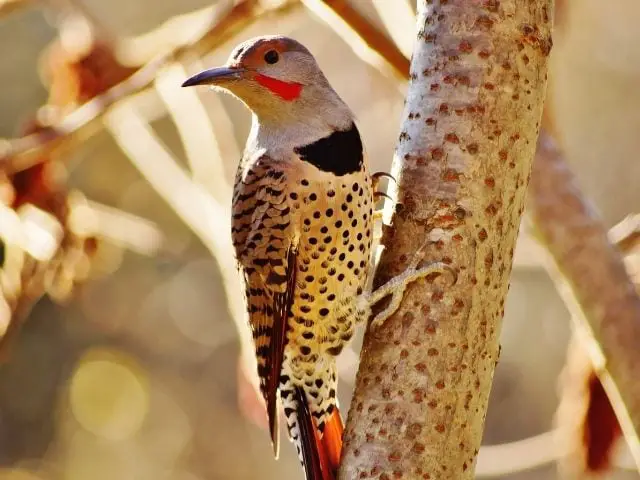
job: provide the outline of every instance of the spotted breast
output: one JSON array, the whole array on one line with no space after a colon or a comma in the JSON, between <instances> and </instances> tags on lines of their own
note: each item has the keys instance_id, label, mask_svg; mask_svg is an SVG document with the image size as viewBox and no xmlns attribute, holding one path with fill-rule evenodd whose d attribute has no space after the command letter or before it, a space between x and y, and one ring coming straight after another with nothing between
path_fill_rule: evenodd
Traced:
<instances>
[{"instance_id":1,"label":"spotted breast","mask_svg":"<svg viewBox=\"0 0 640 480\"><path fill-rule=\"evenodd\" d=\"M245 159L238 170L233 205L233 237L237 255L245 278L247 301L256 350L261 387L267 403L273 442L277 451L277 423L276 400L279 391L287 421L289 435L307 469L323 463L330 469L335 469L339 461L342 424L336 400L337 378L335 358L351 338L359 319L355 300L366 286L372 239L373 192L357 127L353 123L347 130L337 131L310 144L296 147L287 161L278 161L259 153Z\"/></svg>"}]
</instances>

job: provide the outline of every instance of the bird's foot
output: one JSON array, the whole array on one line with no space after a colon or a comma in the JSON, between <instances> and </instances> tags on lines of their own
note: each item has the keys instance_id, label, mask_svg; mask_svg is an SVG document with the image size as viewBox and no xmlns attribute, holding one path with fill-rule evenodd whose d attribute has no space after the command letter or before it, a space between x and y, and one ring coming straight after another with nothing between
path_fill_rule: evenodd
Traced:
<instances>
[{"instance_id":1,"label":"bird's foot","mask_svg":"<svg viewBox=\"0 0 640 480\"><path fill-rule=\"evenodd\" d=\"M423 247L415 255L411 263L403 273L393 278L383 285L367 295L367 299L369 308L376 304L384 298L391 295L391 299L388 305L381 311L375 315L371 322L372 328L380 328L388 318L396 312L403 298L404 293L409 284L419 279L437 274L441 275L448 272L453 277L452 285L456 283L457 279L457 273L450 265L440 262L435 262L423 267L418 267L423 255Z\"/></svg>"},{"instance_id":2,"label":"bird's foot","mask_svg":"<svg viewBox=\"0 0 640 480\"><path fill-rule=\"evenodd\" d=\"M377 191L373 193L374 202L377 203L381 197L388 200L393 201L393 200L389 195L384 192L378 191Z\"/></svg>"},{"instance_id":3,"label":"bird's foot","mask_svg":"<svg viewBox=\"0 0 640 480\"><path fill-rule=\"evenodd\" d=\"M397 183L396 179L390 174L386 172L377 172L371 175L373 190L375 191L380 181L380 179L385 177L390 179L391 180L395 183Z\"/></svg>"},{"instance_id":4,"label":"bird's foot","mask_svg":"<svg viewBox=\"0 0 640 480\"><path fill-rule=\"evenodd\" d=\"M396 182L395 178L391 175L385 172L378 172L371 175L373 193L374 203L377 203L381 198L387 200L393 201L393 199L385 192L381 190L378 190L380 179L385 177L391 179L395 184Z\"/></svg>"}]
</instances>

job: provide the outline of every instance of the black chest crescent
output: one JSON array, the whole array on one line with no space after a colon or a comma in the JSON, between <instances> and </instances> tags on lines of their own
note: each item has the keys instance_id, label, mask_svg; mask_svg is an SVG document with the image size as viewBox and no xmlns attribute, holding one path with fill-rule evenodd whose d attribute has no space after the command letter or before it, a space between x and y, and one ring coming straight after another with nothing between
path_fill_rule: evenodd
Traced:
<instances>
[{"instance_id":1,"label":"black chest crescent","mask_svg":"<svg viewBox=\"0 0 640 480\"><path fill-rule=\"evenodd\" d=\"M363 147L359 132L355 124L353 122L348 130L336 131L326 137L320 139L310 144L294 148L294 152L304 161L310 163L322 171L332 173L338 176L354 173L362 170L363 166Z\"/></svg>"}]
</instances>

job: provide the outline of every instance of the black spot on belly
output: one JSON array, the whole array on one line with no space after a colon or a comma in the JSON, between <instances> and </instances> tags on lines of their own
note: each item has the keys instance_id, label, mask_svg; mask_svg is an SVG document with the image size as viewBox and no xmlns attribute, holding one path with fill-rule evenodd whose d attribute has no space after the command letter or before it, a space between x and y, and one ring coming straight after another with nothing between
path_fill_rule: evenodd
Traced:
<instances>
[{"instance_id":1,"label":"black spot on belly","mask_svg":"<svg viewBox=\"0 0 640 480\"><path fill-rule=\"evenodd\" d=\"M310 144L294 148L295 153L299 155L302 160L310 163L322 171L334 173L335 175L340 176L360 171L363 167L363 148L359 132L355 124L356 123L352 123L349 129L344 131L336 131L326 137L320 139Z\"/></svg>"},{"instance_id":2,"label":"black spot on belly","mask_svg":"<svg viewBox=\"0 0 640 480\"><path fill-rule=\"evenodd\" d=\"M331 355L335 356L339 355L342 351L344 346L343 345L339 345L341 346L332 347L326 350Z\"/></svg>"}]
</instances>

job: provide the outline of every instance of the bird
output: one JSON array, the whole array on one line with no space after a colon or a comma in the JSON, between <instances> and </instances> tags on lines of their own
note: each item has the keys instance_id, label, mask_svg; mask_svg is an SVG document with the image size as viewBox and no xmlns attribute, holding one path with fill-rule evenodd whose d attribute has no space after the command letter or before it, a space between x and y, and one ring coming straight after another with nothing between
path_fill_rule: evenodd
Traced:
<instances>
[{"instance_id":1,"label":"bird","mask_svg":"<svg viewBox=\"0 0 640 480\"><path fill-rule=\"evenodd\" d=\"M276 459L279 453L279 404L284 412L289 438L294 444L308 480L335 480L342 450L343 424L338 404L336 358L354 335L356 326L370 318L373 305L391 294L390 304L372 319L378 327L398 306L408 283L447 267L437 262L419 269L417 260L402 274L373 291L368 287L373 236L375 186L379 176L369 174L367 155L352 111L331 85L311 52L296 39L281 35L253 37L236 46L223 66L204 70L185 80L182 87L205 85L237 97L252 113L252 125L235 178L232 202L232 238L240 275L244 284L247 311L255 348L260 389L265 401L271 440Z\"/></svg>"}]
</instances>

